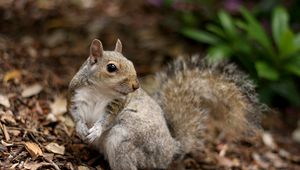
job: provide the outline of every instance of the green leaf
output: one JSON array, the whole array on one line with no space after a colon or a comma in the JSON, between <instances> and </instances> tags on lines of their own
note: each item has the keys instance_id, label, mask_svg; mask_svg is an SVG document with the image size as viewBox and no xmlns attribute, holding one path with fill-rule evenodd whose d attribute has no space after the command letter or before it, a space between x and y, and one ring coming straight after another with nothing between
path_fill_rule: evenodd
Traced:
<instances>
[{"instance_id":1,"label":"green leaf","mask_svg":"<svg viewBox=\"0 0 300 170\"><path fill-rule=\"evenodd\" d=\"M218 13L218 16L220 21L223 28L229 37L230 36L232 38L236 37L237 31L234 24L233 20L228 13L227 13L223 11L222 11Z\"/></svg>"},{"instance_id":2,"label":"green leaf","mask_svg":"<svg viewBox=\"0 0 300 170\"><path fill-rule=\"evenodd\" d=\"M209 31L215 34L216 35L217 35L223 38L226 38L226 36L223 30L221 30L223 29L217 26L212 24L208 24L206 27L208 31Z\"/></svg>"},{"instance_id":3,"label":"green leaf","mask_svg":"<svg viewBox=\"0 0 300 170\"><path fill-rule=\"evenodd\" d=\"M282 7L277 7L274 11L272 17L272 31L275 42L278 45L276 46L280 46L281 38L282 37L284 33L286 33L289 28L288 21L289 23L289 16L286 10Z\"/></svg>"},{"instance_id":4,"label":"green leaf","mask_svg":"<svg viewBox=\"0 0 300 170\"><path fill-rule=\"evenodd\" d=\"M278 44L279 52L281 57L284 58L285 58L294 53L297 52L297 48L295 46L294 35L292 31L289 28L284 31L286 32L282 32Z\"/></svg>"},{"instance_id":5,"label":"green leaf","mask_svg":"<svg viewBox=\"0 0 300 170\"><path fill-rule=\"evenodd\" d=\"M284 67L287 71L300 77L300 54L299 54L295 56L288 61L284 66Z\"/></svg>"},{"instance_id":6,"label":"green leaf","mask_svg":"<svg viewBox=\"0 0 300 170\"><path fill-rule=\"evenodd\" d=\"M236 23L235 21L236 26L242 29L243 30L247 30L248 26L247 23L241 20L236 20Z\"/></svg>"},{"instance_id":7,"label":"green leaf","mask_svg":"<svg viewBox=\"0 0 300 170\"><path fill-rule=\"evenodd\" d=\"M300 49L300 33L299 33L295 35L294 38L294 46L298 52Z\"/></svg>"},{"instance_id":8,"label":"green leaf","mask_svg":"<svg viewBox=\"0 0 300 170\"><path fill-rule=\"evenodd\" d=\"M248 12L245 8L241 8L241 10L242 14L246 21L247 25L246 27L242 28L243 29L248 33L250 38L257 41L261 46L265 48L269 55L266 55L272 57L273 57L273 61L275 59L274 56L275 56L274 51L273 47L272 49L272 44L268 36L263 28L260 24L249 11Z\"/></svg>"},{"instance_id":9,"label":"green leaf","mask_svg":"<svg viewBox=\"0 0 300 170\"><path fill-rule=\"evenodd\" d=\"M226 45L222 44L221 45L215 46L209 49L208 52L208 56L209 60L213 62L216 61L223 60L229 57L230 57L231 53L232 53L231 48Z\"/></svg>"},{"instance_id":10,"label":"green leaf","mask_svg":"<svg viewBox=\"0 0 300 170\"><path fill-rule=\"evenodd\" d=\"M274 81L275 81L279 79L279 75L278 71L267 63L263 61L258 61L255 63L255 67L259 77Z\"/></svg>"},{"instance_id":11,"label":"green leaf","mask_svg":"<svg viewBox=\"0 0 300 170\"><path fill-rule=\"evenodd\" d=\"M181 33L187 37L195 40L201 42L209 44L216 44L220 41L219 38L214 35L207 32L201 31L197 29L191 28L186 27L181 30Z\"/></svg>"}]
</instances>

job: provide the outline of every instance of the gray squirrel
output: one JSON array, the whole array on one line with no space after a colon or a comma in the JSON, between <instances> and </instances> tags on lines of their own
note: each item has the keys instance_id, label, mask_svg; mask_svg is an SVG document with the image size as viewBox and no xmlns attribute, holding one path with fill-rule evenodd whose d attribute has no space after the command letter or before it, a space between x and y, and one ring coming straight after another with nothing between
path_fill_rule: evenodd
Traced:
<instances>
[{"instance_id":1,"label":"gray squirrel","mask_svg":"<svg viewBox=\"0 0 300 170\"><path fill-rule=\"evenodd\" d=\"M252 83L243 72L239 71L234 65L226 63L211 64L207 60L194 57L187 59L179 59L169 65L168 69L158 73L156 77L160 86L151 98L140 86L134 66L122 53L122 45L120 40L117 41L114 51L104 51L102 43L96 39L91 43L89 56L69 84L69 112L73 118L76 125L76 133L81 139L105 156L112 170L162 169L166 169L177 161L182 159L185 154L202 151L208 125L222 126L224 130L238 135L247 132L257 132L258 128L262 106L259 102Z\"/></svg>"}]
</instances>

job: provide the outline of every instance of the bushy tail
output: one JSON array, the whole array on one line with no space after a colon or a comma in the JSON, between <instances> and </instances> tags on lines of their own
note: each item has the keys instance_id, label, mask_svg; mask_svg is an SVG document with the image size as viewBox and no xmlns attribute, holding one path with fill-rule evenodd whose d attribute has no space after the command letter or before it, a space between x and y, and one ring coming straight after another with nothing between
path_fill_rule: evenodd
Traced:
<instances>
[{"instance_id":1,"label":"bushy tail","mask_svg":"<svg viewBox=\"0 0 300 170\"><path fill-rule=\"evenodd\" d=\"M212 124L223 129L227 132L233 132L239 134L246 132L255 132L260 122L260 115L262 107L259 103L252 83L245 74L237 69L235 65L226 63L219 63L211 64L205 59L200 59L197 55L187 60L179 59L169 65L168 69L157 75L158 80L160 84L159 89L155 95L156 99L161 106L165 113L165 117L171 132L174 138L181 142L184 152L188 153L202 148L202 142L206 132L206 128L211 127Z\"/></svg>"}]
</instances>

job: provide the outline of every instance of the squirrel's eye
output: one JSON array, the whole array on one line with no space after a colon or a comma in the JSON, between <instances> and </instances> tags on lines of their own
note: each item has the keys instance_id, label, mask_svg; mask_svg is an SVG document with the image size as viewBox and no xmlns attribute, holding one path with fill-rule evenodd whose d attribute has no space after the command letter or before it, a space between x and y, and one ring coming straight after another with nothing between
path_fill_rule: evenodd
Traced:
<instances>
[{"instance_id":1,"label":"squirrel's eye","mask_svg":"<svg viewBox=\"0 0 300 170\"><path fill-rule=\"evenodd\" d=\"M114 72L118 71L117 70L117 68L115 64L108 64L107 67L107 71L111 73Z\"/></svg>"}]
</instances>

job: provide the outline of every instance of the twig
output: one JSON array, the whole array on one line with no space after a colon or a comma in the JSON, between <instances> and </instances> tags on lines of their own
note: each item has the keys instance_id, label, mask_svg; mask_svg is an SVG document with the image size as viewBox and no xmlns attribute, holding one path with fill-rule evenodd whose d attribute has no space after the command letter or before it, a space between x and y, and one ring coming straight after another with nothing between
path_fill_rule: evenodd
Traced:
<instances>
[{"instance_id":1,"label":"twig","mask_svg":"<svg viewBox=\"0 0 300 170\"><path fill-rule=\"evenodd\" d=\"M42 135L47 135L43 133L38 131L26 128L12 127L7 127L9 131L10 130L14 130L27 131L33 133L39 134Z\"/></svg>"},{"instance_id":2,"label":"twig","mask_svg":"<svg viewBox=\"0 0 300 170\"><path fill-rule=\"evenodd\" d=\"M0 127L4 135L5 140L8 141L10 140L10 137L7 131L7 129L5 125L3 125L0 121Z\"/></svg>"},{"instance_id":3,"label":"twig","mask_svg":"<svg viewBox=\"0 0 300 170\"><path fill-rule=\"evenodd\" d=\"M55 163L51 160L43 156L44 159L49 163L57 170L61 170L56 163Z\"/></svg>"}]
</instances>

